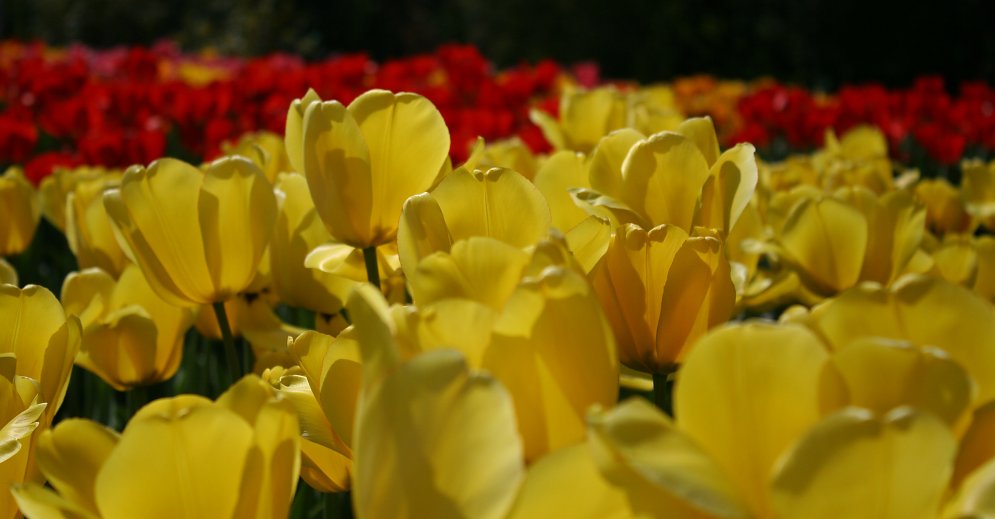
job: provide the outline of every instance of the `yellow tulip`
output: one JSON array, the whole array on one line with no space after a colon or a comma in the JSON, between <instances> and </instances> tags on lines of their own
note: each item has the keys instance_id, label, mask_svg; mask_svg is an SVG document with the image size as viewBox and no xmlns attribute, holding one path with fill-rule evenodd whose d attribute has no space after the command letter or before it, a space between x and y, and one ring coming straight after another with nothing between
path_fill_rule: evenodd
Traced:
<instances>
[{"instance_id":1,"label":"yellow tulip","mask_svg":"<svg viewBox=\"0 0 995 519\"><path fill-rule=\"evenodd\" d=\"M182 358L184 334L193 321L191 309L174 306L157 297L136 265L129 265L117 281L104 271L93 269L70 274L65 280L62 290L62 300L67 312L80 316L83 332L82 342L76 363L99 376L118 391L159 382L171 378L179 367Z\"/></svg>"},{"instance_id":2,"label":"yellow tulip","mask_svg":"<svg viewBox=\"0 0 995 519\"><path fill-rule=\"evenodd\" d=\"M103 196L106 209L149 283L160 297L176 305L207 304L223 301L246 289L255 277L260 261L271 237L276 216L276 202L270 185L261 171L251 162L241 157L226 157L213 162L203 173L195 167L174 159L160 159L146 168L135 166L126 173L119 188L108 192Z\"/></svg>"},{"instance_id":3,"label":"yellow tulip","mask_svg":"<svg viewBox=\"0 0 995 519\"><path fill-rule=\"evenodd\" d=\"M362 397L356 412L353 440L354 453L353 504L359 517L466 517L503 518L512 505L524 474L522 452L512 399L496 379L485 373L472 371L460 353L447 349L434 350L404 358L395 340L390 308L372 286L360 286L350 299L348 307L356 322L363 369Z\"/></svg>"},{"instance_id":4,"label":"yellow tulip","mask_svg":"<svg viewBox=\"0 0 995 519\"><path fill-rule=\"evenodd\" d=\"M67 419L38 439L37 462L53 489L29 483L12 490L23 512L32 517L85 517L106 518L143 517L245 517L266 518L287 517L299 474L299 449L297 416L287 401L275 398L272 389L252 375L240 380L214 403L199 396L187 395L152 402L137 412L120 435L94 422L80 419Z\"/></svg>"},{"instance_id":5,"label":"yellow tulip","mask_svg":"<svg viewBox=\"0 0 995 519\"><path fill-rule=\"evenodd\" d=\"M872 281L883 284L890 284L903 274L918 250L924 235L925 209L916 203L911 194L904 191L890 192L878 197L865 187L844 188L831 197L824 197L803 189L799 198L790 211L777 238L777 254L799 277L807 289L819 297L830 296L863 281Z\"/></svg>"},{"instance_id":6,"label":"yellow tulip","mask_svg":"<svg viewBox=\"0 0 995 519\"><path fill-rule=\"evenodd\" d=\"M887 141L879 128L863 125L849 130L839 140L832 131L827 131L824 148L811 156L812 166L818 174L820 184L827 192L842 187L864 187L879 195L894 189L892 166L888 156Z\"/></svg>"},{"instance_id":7,"label":"yellow tulip","mask_svg":"<svg viewBox=\"0 0 995 519\"><path fill-rule=\"evenodd\" d=\"M226 143L221 147L225 155L236 155L248 158L254 162L264 173L266 177L272 184L276 184L279 173L293 171L290 161L285 150L284 140L280 135L264 131L243 134L235 143Z\"/></svg>"},{"instance_id":8,"label":"yellow tulip","mask_svg":"<svg viewBox=\"0 0 995 519\"><path fill-rule=\"evenodd\" d=\"M20 169L10 167L0 178L0 257L15 255L20 253L27 249L33 239L40 217L40 209L35 190L26 179Z\"/></svg>"},{"instance_id":9,"label":"yellow tulip","mask_svg":"<svg viewBox=\"0 0 995 519\"><path fill-rule=\"evenodd\" d=\"M275 229L270 247L270 258L273 288L280 300L291 306L309 309L318 313L333 315L341 310L349 292L356 283L367 281L361 251L343 244L334 246L342 261L334 267L333 273L306 267L305 260L314 249L332 239L318 217L305 178L300 173L280 174L276 187L278 210ZM328 266L329 262L327 256L321 264Z\"/></svg>"},{"instance_id":10,"label":"yellow tulip","mask_svg":"<svg viewBox=\"0 0 995 519\"><path fill-rule=\"evenodd\" d=\"M976 225L959 191L943 178L922 180L915 187L916 198L926 206L926 225L931 231L939 236L949 233L971 233Z\"/></svg>"},{"instance_id":11,"label":"yellow tulip","mask_svg":"<svg viewBox=\"0 0 995 519\"><path fill-rule=\"evenodd\" d=\"M420 260L436 251L448 252L454 242L474 236L492 237L519 249L533 245L548 234L551 221L549 207L538 189L518 173L505 169L477 170L472 173L459 167L454 172L445 178L432 192L413 196L404 203L397 239L401 267L409 276L415 271Z\"/></svg>"},{"instance_id":12,"label":"yellow tulip","mask_svg":"<svg viewBox=\"0 0 995 519\"><path fill-rule=\"evenodd\" d=\"M36 429L42 425L42 416L47 404L40 401L39 387L36 381L15 374L17 358L11 354L2 354L0 358L0 435L0 483L6 490L11 484L22 483L33 470L29 468L34 464L34 450L33 445ZM16 504L8 491L4 490L0 495L0 513L4 517L14 517L17 511Z\"/></svg>"},{"instance_id":13,"label":"yellow tulip","mask_svg":"<svg viewBox=\"0 0 995 519\"><path fill-rule=\"evenodd\" d=\"M66 391L74 360L80 347L81 333L80 319L73 315L68 315L53 294L43 287L30 284L22 289L10 285L0 285L0 354L12 354L17 358L15 375L31 378L39 383L40 401L48 404L41 421L43 427L48 425L61 405Z\"/></svg>"},{"instance_id":14,"label":"yellow tulip","mask_svg":"<svg viewBox=\"0 0 995 519\"><path fill-rule=\"evenodd\" d=\"M412 93L395 94L381 90L372 90L360 96L346 107L336 101L324 102L313 101L305 107L299 141L289 130L292 124L288 116L287 150L293 164L296 153L300 153L304 173L319 216L335 239L359 249L382 245L394 240L403 203L408 197L427 190L434 184L447 160L450 143L448 131L440 113L427 99ZM291 107L291 113L304 106L303 101Z\"/></svg>"},{"instance_id":15,"label":"yellow tulip","mask_svg":"<svg viewBox=\"0 0 995 519\"><path fill-rule=\"evenodd\" d=\"M961 190L969 212L985 227L990 230L995 230L995 161L991 161L987 164L980 161L966 161L961 166L962 178Z\"/></svg>"},{"instance_id":16,"label":"yellow tulip","mask_svg":"<svg viewBox=\"0 0 995 519\"><path fill-rule=\"evenodd\" d=\"M335 338L315 332L307 331L296 337L287 346L298 367L272 370L269 376L274 386L296 409L300 418L301 434L302 477L312 487L323 492L337 492L349 490L352 484L354 439L353 434L357 403L362 383L362 373L358 343L347 333Z\"/></svg>"},{"instance_id":17,"label":"yellow tulip","mask_svg":"<svg viewBox=\"0 0 995 519\"><path fill-rule=\"evenodd\" d=\"M588 168L584 155L568 150L562 150L553 154L545 160L539 168L534 179L535 186L543 195L548 203L552 219L552 225L563 232L569 231L587 217L587 212L575 203L569 189L576 189L591 188L588 178Z\"/></svg>"},{"instance_id":18,"label":"yellow tulip","mask_svg":"<svg viewBox=\"0 0 995 519\"><path fill-rule=\"evenodd\" d=\"M80 270L94 267L99 268L117 278L130 262L115 237L113 226L103 203L103 195L105 191L118 186L121 178L109 175L90 180L81 180L67 196L65 214L65 234L70 248L76 256Z\"/></svg>"},{"instance_id":19,"label":"yellow tulip","mask_svg":"<svg viewBox=\"0 0 995 519\"><path fill-rule=\"evenodd\" d=\"M888 288L867 284L853 288L815 307L801 321L815 331L832 350L842 350L855 341L867 337L878 337L905 341L920 347L931 346L943 351L968 372L978 389L971 407L995 399L995 351L986 345L995 341L995 307L968 289L934 277L909 276Z\"/></svg>"},{"instance_id":20,"label":"yellow tulip","mask_svg":"<svg viewBox=\"0 0 995 519\"><path fill-rule=\"evenodd\" d=\"M505 168L514 170L531 180L535 178L539 165L539 161L525 143L517 136L502 140L487 143L482 152L479 163L473 167L485 170L495 168Z\"/></svg>"},{"instance_id":21,"label":"yellow tulip","mask_svg":"<svg viewBox=\"0 0 995 519\"><path fill-rule=\"evenodd\" d=\"M559 108L559 121L539 110L532 110L529 117L542 131L547 140L557 149L565 149L586 153L593 149L600 139L612 131L627 126L627 110L625 96L611 85L590 90L574 90L563 94L560 99Z\"/></svg>"},{"instance_id":22,"label":"yellow tulip","mask_svg":"<svg viewBox=\"0 0 995 519\"><path fill-rule=\"evenodd\" d=\"M620 362L632 368L653 373L663 372L683 360L691 344L709 329L728 320L734 309L736 293L721 239L702 229L690 236L678 226L662 225L647 231L630 224L616 230L604 257L591 274L592 282L618 341Z\"/></svg>"},{"instance_id":23,"label":"yellow tulip","mask_svg":"<svg viewBox=\"0 0 995 519\"><path fill-rule=\"evenodd\" d=\"M119 182L123 172L123 170L84 166L71 169L63 168L56 168L52 174L43 179L39 187L41 211L43 216L58 229L64 232L66 231L66 204L69 194L74 191L77 185L104 179L110 184L112 179Z\"/></svg>"}]
</instances>

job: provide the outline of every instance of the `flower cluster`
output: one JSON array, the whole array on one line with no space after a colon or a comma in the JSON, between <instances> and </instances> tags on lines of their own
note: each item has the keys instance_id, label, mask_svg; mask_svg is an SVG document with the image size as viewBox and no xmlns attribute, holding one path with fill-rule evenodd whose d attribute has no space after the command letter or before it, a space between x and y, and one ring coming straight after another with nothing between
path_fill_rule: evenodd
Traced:
<instances>
[{"instance_id":1,"label":"flower cluster","mask_svg":"<svg viewBox=\"0 0 995 519\"><path fill-rule=\"evenodd\" d=\"M920 148L933 160L944 165L957 164L967 151L991 154L995 149L995 89L984 83L967 81L960 86L957 95L950 95L941 77L922 77L909 89L888 89L879 85L844 86L834 95L821 95L801 88L772 83L760 86L739 99L739 112L742 122L737 134L731 137L733 142L748 141L765 148L772 139L783 138L794 150L822 146L825 133L829 128L841 133L859 125L873 125L884 133L895 157L909 160L910 144Z\"/></svg>"},{"instance_id":2,"label":"flower cluster","mask_svg":"<svg viewBox=\"0 0 995 519\"><path fill-rule=\"evenodd\" d=\"M417 93L370 89L335 99L303 87L283 108L278 131L245 134L204 164L164 156L122 168L60 168L35 188L16 166L0 177L0 511L9 517L283 517L312 494L340 495L358 518L689 517L972 517L992 514L995 463L995 162L964 161L959 182L927 178L895 161L889 133L869 124L824 133L819 149L776 162L761 160L750 142L726 146L712 118L682 115L710 104L734 122L735 87L697 79L678 87L626 85L566 88L553 106L534 106L528 115L550 148L539 153L521 139L479 139L454 161L453 142L460 137L445 106ZM64 277L59 300L48 288L18 283L24 250L36 246L40 218L63 235L79 270ZM380 78L431 77L438 62L474 52L453 47L433 56L381 66ZM470 68L446 80L458 92L490 80L487 67Z\"/></svg>"},{"instance_id":3,"label":"flower cluster","mask_svg":"<svg viewBox=\"0 0 995 519\"><path fill-rule=\"evenodd\" d=\"M167 153L209 159L218 156L224 142L255 131L282 132L288 103L312 85L325 97L349 101L373 87L422 93L437 105L453 134L453 157L461 159L477 136L493 139L520 134L527 143L542 146L526 117L531 101L557 93L563 69L548 59L534 66L522 65L497 73L473 46L447 45L430 54L377 63L364 54L347 54L312 63L285 54L252 59L231 59L206 54L186 56L170 45L99 51L80 46L63 49L7 41L0 44L0 164L23 164L30 180L37 183L57 166L85 165L115 167L149 162Z\"/></svg>"}]
</instances>

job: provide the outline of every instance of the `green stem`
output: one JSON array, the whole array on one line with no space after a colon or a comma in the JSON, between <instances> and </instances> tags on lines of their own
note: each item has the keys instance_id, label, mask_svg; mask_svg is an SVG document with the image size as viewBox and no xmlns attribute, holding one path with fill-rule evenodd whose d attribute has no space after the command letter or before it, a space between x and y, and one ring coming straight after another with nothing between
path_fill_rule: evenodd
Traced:
<instances>
[{"instance_id":1,"label":"green stem","mask_svg":"<svg viewBox=\"0 0 995 519\"><path fill-rule=\"evenodd\" d=\"M234 340L226 313L225 307L223 302L214 302L213 307L222 335L228 371L229 384L233 384L237 381L241 374L238 365L238 359L234 344Z\"/></svg>"},{"instance_id":2,"label":"green stem","mask_svg":"<svg viewBox=\"0 0 995 519\"><path fill-rule=\"evenodd\" d=\"M376 246L371 246L363 249L364 260L369 282L380 291L380 278L378 264L378 260L376 250Z\"/></svg>"},{"instance_id":3,"label":"green stem","mask_svg":"<svg viewBox=\"0 0 995 519\"><path fill-rule=\"evenodd\" d=\"M145 386L132 388L125 393L127 406L128 420L135 415L138 410L148 402L148 391Z\"/></svg>"},{"instance_id":4,"label":"green stem","mask_svg":"<svg viewBox=\"0 0 995 519\"><path fill-rule=\"evenodd\" d=\"M666 366L659 372L653 374L654 388L653 386L654 399L656 406L669 416L673 416L673 391L679 364L671 364Z\"/></svg>"}]
</instances>

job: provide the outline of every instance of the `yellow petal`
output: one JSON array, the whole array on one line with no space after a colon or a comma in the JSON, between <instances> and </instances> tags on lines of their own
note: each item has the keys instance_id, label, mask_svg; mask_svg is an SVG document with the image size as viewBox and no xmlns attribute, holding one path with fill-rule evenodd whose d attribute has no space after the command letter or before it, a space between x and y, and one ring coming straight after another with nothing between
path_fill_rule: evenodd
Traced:
<instances>
[{"instance_id":1,"label":"yellow petal","mask_svg":"<svg viewBox=\"0 0 995 519\"><path fill-rule=\"evenodd\" d=\"M475 236L490 236L516 247L526 247L534 244L547 235L551 222L549 208L543 196L533 184L516 172L504 169L492 169L486 172L478 171L471 173L458 169L435 188L431 195L438 203L454 241Z\"/></svg>"},{"instance_id":2,"label":"yellow petal","mask_svg":"<svg viewBox=\"0 0 995 519\"><path fill-rule=\"evenodd\" d=\"M401 366L380 385L365 393L367 399L356 425L356 451L353 501L358 515L366 517L465 517L502 518L510 508L524 475L521 447L518 439L511 400L499 383L485 374L470 374L460 354L451 350L436 350L419 355Z\"/></svg>"},{"instance_id":3,"label":"yellow petal","mask_svg":"<svg viewBox=\"0 0 995 519\"><path fill-rule=\"evenodd\" d=\"M104 196L105 207L150 283L160 296L179 305L192 302L205 303L213 302L213 282L205 256L204 242L198 218L200 191L204 176L197 168L176 159L160 159L145 169L135 166L125 174L120 189L108 191Z\"/></svg>"},{"instance_id":4,"label":"yellow petal","mask_svg":"<svg viewBox=\"0 0 995 519\"><path fill-rule=\"evenodd\" d=\"M707 162L693 141L673 132L662 132L634 145L623 165L623 180L621 200L654 224L672 224L690 232L695 207L695 202L709 173Z\"/></svg>"},{"instance_id":5,"label":"yellow petal","mask_svg":"<svg viewBox=\"0 0 995 519\"><path fill-rule=\"evenodd\" d=\"M537 109L532 109L529 113L530 122L538 126L546 139L553 147L558 150L568 148L566 138L563 133L558 122L551 116L547 113Z\"/></svg>"},{"instance_id":6,"label":"yellow petal","mask_svg":"<svg viewBox=\"0 0 995 519\"><path fill-rule=\"evenodd\" d=\"M0 257L15 255L24 251L32 243L40 216L40 208L35 192L19 168L9 168L0 178L0 225Z\"/></svg>"},{"instance_id":7,"label":"yellow petal","mask_svg":"<svg viewBox=\"0 0 995 519\"><path fill-rule=\"evenodd\" d=\"M724 228L727 232L733 228L752 198L756 188L759 176L755 155L755 149L751 144L741 143L728 150L718 157L711 169L712 175L716 178L720 185L725 184L719 191L723 193L729 193L733 195L724 200L725 212L728 220Z\"/></svg>"},{"instance_id":8,"label":"yellow petal","mask_svg":"<svg viewBox=\"0 0 995 519\"><path fill-rule=\"evenodd\" d=\"M826 293L834 293L854 285L859 278L867 244L868 225L861 213L845 203L829 198L818 200L804 200L795 206L784 226L780 241L784 248L786 255L805 282L810 284L813 289Z\"/></svg>"},{"instance_id":9,"label":"yellow petal","mask_svg":"<svg viewBox=\"0 0 995 519\"><path fill-rule=\"evenodd\" d=\"M639 141L645 138L643 134L631 128L624 128L615 131L604 137L599 142L592 155L589 165L589 171L590 187L597 191L616 198L621 197L622 181L622 165L631 148Z\"/></svg>"},{"instance_id":10,"label":"yellow petal","mask_svg":"<svg viewBox=\"0 0 995 519\"><path fill-rule=\"evenodd\" d=\"M306 109L314 102L321 102L320 98L313 89L309 89L303 98L293 100L289 109L286 122L284 142L289 161L295 172L303 173L304 169L303 148L303 128Z\"/></svg>"},{"instance_id":11,"label":"yellow petal","mask_svg":"<svg viewBox=\"0 0 995 519\"><path fill-rule=\"evenodd\" d=\"M934 348L917 348L906 342L870 337L855 341L836 353L831 360L840 373L847 387L850 405L866 408L880 414L884 414L896 407L907 405L931 412L955 430L966 424L967 414L973 402L974 388L968 373L944 352Z\"/></svg>"},{"instance_id":12,"label":"yellow petal","mask_svg":"<svg viewBox=\"0 0 995 519\"><path fill-rule=\"evenodd\" d=\"M276 216L276 204L272 189L261 170L247 159L235 156L222 158L212 163L205 172L199 203L199 219L204 241L204 251L214 290L212 302L223 301L246 289L255 276L264 250L270 243Z\"/></svg>"},{"instance_id":13,"label":"yellow petal","mask_svg":"<svg viewBox=\"0 0 995 519\"><path fill-rule=\"evenodd\" d=\"M820 381L829 355L814 334L801 326L753 323L721 328L707 335L697 342L678 374L674 404L677 422L723 469L757 516L770 515L770 505L766 482L775 461L793 442L820 419L826 396L820 395Z\"/></svg>"},{"instance_id":14,"label":"yellow petal","mask_svg":"<svg viewBox=\"0 0 995 519\"><path fill-rule=\"evenodd\" d=\"M507 518L512 519L542 519L550 517L562 517L600 519L622 519L632 517L633 513L622 490L608 482L599 472L592 458L590 448L584 443L559 449L543 457L529 468L512 509Z\"/></svg>"},{"instance_id":15,"label":"yellow petal","mask_svg":"<svg viewBox=\"0 0 995 519\"><path fill-rule=\"evenodd\" d=\"M710 168L714 165L719 158L719 146L714 124L710 116L696 117L687 119L680 124L675 131L692 140L701 152L707 163Z\"/></svg>"},{"instance_id":16,"label":"yellow petal","mask_svg":"<svg viewBox=\"0 0 995 519\"><path fill-rule=\"evenodd\" d=\"M156 415L133 418L113 451L106 459L95 483L96 501L101 514L108 517L160 517L164 518L200 516L231 517L238 503L242 472L253 438L252 428L234 412L218 406L198 405L171 417Z\"/></svg>"},{"instance_id":17,"label":"yellow petal","mask_svg":"<svg viewBox=\"0 0 995 519\"><path fill-rule=\"evenodd\" d=\"M16 286L19 285L17 272L12 265L2 258L0 258L0 284L8 284Z\"/></svg>"},{"instance_id":18,"label":"yellow petal","mask_svg":"<svg viewBox=\"0 0 995 519\"><path fill-rule=\"evenodd\" d=\"M628 495L629 500L636 512L656 517L747 517L747 510L727 477L713 460L673 424L671 420L651 404L640 398L631 398L610 411L594 412L589 416L590 442L594 459L605 478Z\"/></svg>"},{"instance_id":19,"label":"yellow petal","mask_svg":"<svg viewBox=\"0 0 995 519\"><path fill-rule=\"evenodd\" d=\"M69 419L61 422L57 427L44 433L38 441L36 458L43 473L50 484L65 498L95 515L99 514L96 503L95 482L102 467L119 440L118 434L92 421L77 419Z\"/></svg>"},{"instance_id":20,"label":"yellow petal","mask_svg":"<svg viewBox=\"0 0 995 519\"><path fill-rule=\"evenodd\" d=\"M80 268L99 267L117 277L129 261L118 243L112 224L102 200L104 191L117 183L117 177L103 177L95 180L80 182L74 191L68 195L66 214L66 237L71 249L77 257Z\"/></svg>"},{"instance_id":21,"label":"yellow petal","mask_svg":"<svg viewBox=\"0 0 995 519\"><path fill-rule=\"evenodd\" d=\"M541 165L533 182L548 203L553 226L564 232L569 230L586 217L586 212L574 203L568 189L590 187L584 155L569 151L561 151L550 156Z\"/></svg>"},{"instance_id":22,"label":"yellow petal","mask_svg":"<svg viewBox=\"0 0 995 519\"><path fill-rule=\"evenodd\" d=\"M15 485L11 487L10 491L14 498L21 513L28 517L40 519L95 519L99 516L66 499L47 488L33 483L27 483L23 485Z\"/></svg>"},{"instance_id":23,"label":"yellow petal","mask_svg":"<svg viewBox=\"0 0 995 519\"><path fill-rule=\"evenodd\" d=\"M983 465L995 458L995 442L990 441L995 435L995 401L991 401L975 409L969 426L961 438L960 445L950 485L954 489L958 488L967 476Z\"/></svg>"},{"instance_id":24,"label":"yellow petal","mask_svg":"<svg viewBox=\"0 0 995 519\"><path fill-rule=\"evenodd\" d=\"M373 184L368 146L353 115L341 103L333 102L312 103L305 112L303 128L303 169L315 208L330 234L337 240L358 248L379 244L371 229L373 202L372 188Z\"/></svg>"},{"instance_id":25,"label":"yellow petal","mask_svg":"<svg viewBox=\"0 0 995 519\"><path fill-rule=\"evenodd\" d=\"M500 312L517 285L529 260L528 255L520 249L488 237L473 237L455 243L450 254L438 252L423 259L416 270L409 275L413 298L418 305L424 306L446 298L456 298L471 299L489 306L496 311Z\"/></svg>"},{"instance_id":26,"label":"yellow petal","mask_svg":"<svg viewBox=\"0 0 995 519\"><path fill-rule=\"evenodd\" d=\"M397 243L402 270L408 273L415 272L418 264L423 258L434 252L448 252L452 244L453 240L439 204L432 195L424 193L410 197L404 204L398 230Z\"/></svg>"},{"instance_id":27,"label":"yellow petal","mask_svg":"<svg viewBox=\"0 0 995 519\"><path fill-rule=\"evenodd\" d=\"M370 223L377 244L393 240L404 201L411 196L429 189L434 183L442 165L448 156L450 145L449 132L441 115L432 103L420 95L408 93L393 94L382 90L371 90L359 96L347 108L354 118L369 150L372 199Z\"/></svg>"},{"instance_id":28,"label":"yellow petal","mask_svg":"<svg viewBox=\"0 0 995 519\"><path fill-rule=\"evenodd\" d=\"M588 216L565 235L568 246L585 273L590 273L601 260L607 251L611 238L611 225L607 219L594 216Z\"/></svg>"},{"instance_id":29,"label":"yellow petal","mask_svg":"<svg viewBox=\"0 0 995 519\"><path fill-rule=\"evenodd\" d=\"M548 451L580 441L584 435L583 420L587 409L594 404L608 406L616 401L618 392L618 370L613 335L593 292L585 279L576 272L557 267L548 267L539 278L526 281L509 302L504 314L495 326L498 333L484 357L483 366L501 380L513 396L527 459L533 460Z\"/></svg>"},{"instance_id":30,"label":"yellow petal","mask_svg":"<svg viewBox=\"0 0 995 519\"><path fill-rule=\"evenodd\" d=\"M362 359L364 387L375 387L385 376L394 371L401 361L400 355L394 336L394 326L389 307L379 290L367 284L357 286L351 295L347 304L347 309L355 327L355 332L359 342Z\"/></svg>"},{"instance_id":31,"label":"yellow petal","mask_svg":"<svg viewBox=\"0 0 995 519\"><path fill-rule=\"evenodd\" d=\"M618 90L611 86L607 86L588 90L578 90L562 96L559 115L567 147L576 151L587 153L595 146L602 137L612 131L625 126L625 99Z\"/></svg>"},{"instance_id":32,"label":"yellow petal","mask_svg":"<svg viewBox=\"0 0 995 519\"><path fill-rule=\"evenodd\" d=\"M93 268L78 272L72 272L64 280L61 292L63 306L68 314L77 315L85 329L96 323L104 316L114 310L112 299L115 283L113 277L106 272L97 268Z\"/></svg>"},{"instance_id":33,"label":"yellow petal","mask_svg":"<svg viewBox=\"0 0 995 519\"><path fill-rule=\"evenodd\" d=\"M956 450L956 442L946 425L928 413L917 412L911 408L899 408L882 417L858 408L848 408L827 418L811 429L785 457L773 477L772 490L775 509L778 517L835 518L839 517L868 518L926 518L935 516L951 472L951 462Z\"/></svg>"}]
</instances>

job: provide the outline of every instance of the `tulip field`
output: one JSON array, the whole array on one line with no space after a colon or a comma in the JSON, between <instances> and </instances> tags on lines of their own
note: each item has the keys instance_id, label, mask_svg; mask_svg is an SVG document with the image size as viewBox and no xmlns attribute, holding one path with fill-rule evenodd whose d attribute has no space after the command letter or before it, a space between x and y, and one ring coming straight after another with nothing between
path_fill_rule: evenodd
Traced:
<instances>
[{"instance_id":1,"label":"tulip field","mask_svg":"<svg viewBox=\"0 0 995 519\"><path fill-rule=\"evenodd\" d=\"M695 75L652 85L600 77L597 65L542 62L498 70L471 46L447 45L432 53L379 62L359 53L310 62L289 54L239 59L210 53L185 54L168 44L107 50L0 41L0 490L0 518L274 517L315 518L955 518L995 516L995 88L982 82L953 85L926 75L904 89L866 83L821 93L768 78L742 82Z\"/></svg>"}]
</instances>

